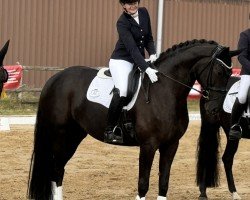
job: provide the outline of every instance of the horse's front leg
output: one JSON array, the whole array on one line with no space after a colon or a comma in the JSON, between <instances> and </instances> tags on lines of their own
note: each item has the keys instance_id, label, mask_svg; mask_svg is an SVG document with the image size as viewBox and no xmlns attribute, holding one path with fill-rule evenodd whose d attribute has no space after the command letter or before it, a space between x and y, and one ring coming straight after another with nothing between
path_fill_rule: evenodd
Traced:
<instances>
[{"instance_id":1,"label":"horse's front leg","mask_svg":"<svg viewBox=\"0 0 250 200\"><path fill-rule=\"evenodd\" d=\"M166 144L162 144L159 149L160 153L159 172L159 191L157 200L166 200L167 198L167 194L169 183L170 171L172 163L178 147L179 143L179 141L177 141L177 142L171 145L170 146Z\"/></svg>"},{"instance_id":2,"label":"horse's front leg","mask_svg":"<svg viewBox=\"0 0 250 200\"><path fill-rule=\"evenodd\" d=\"M239 141L235 141L227 140L226 148L222 158L224 165L225 170L228 184L229 191L231 192L233 196L233 200L238 200L242 198L238 195L235 185L232 170L234 156L238 148Z\"/></svg>"},{"instance_id":3,"label":"horse's front leg","mask_svg":"<svg viewBox=\"0 0 250 200\"><path fill-rule=\"evenodd\" d=\"M207 200L208 198L207 197L206 190L207 188L205 184L205 175L203 175L203 179L199 186L200 193L199 200Z\"/></svg>"},{"instance_id":4,"label":"horse's front leg","mask_svg":"<svg viewBox=\"0 0 250 200\"><path fill-rule=\"evenodd\" d=\"M143 144L140 146L139 165L139 171L138 190L138 194L136 198L136 200L141 200L145 199L146 193L148 192L149 184L149 180L151 168L155 153L157 149L156 145L155 145L151 143L146 143L148 144Z\"/></svg>"}]
</instances>

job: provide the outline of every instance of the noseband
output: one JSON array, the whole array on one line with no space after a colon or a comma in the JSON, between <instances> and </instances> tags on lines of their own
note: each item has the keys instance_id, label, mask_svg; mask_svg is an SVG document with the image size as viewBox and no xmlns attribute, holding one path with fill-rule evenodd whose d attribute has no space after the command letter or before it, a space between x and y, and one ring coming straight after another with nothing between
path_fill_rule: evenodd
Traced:
<instances>
[{"instance_id":1,"label":"noseband","mask_svg":"<svg viewBox=\"0 0 250 200\"><path fill-rule=\"evenodd\" d=\"M7 82L8 78L8 74L7 70L2 67L4 66L0 66L0 83L4 83Z\"/></svg>"}]
</instances>

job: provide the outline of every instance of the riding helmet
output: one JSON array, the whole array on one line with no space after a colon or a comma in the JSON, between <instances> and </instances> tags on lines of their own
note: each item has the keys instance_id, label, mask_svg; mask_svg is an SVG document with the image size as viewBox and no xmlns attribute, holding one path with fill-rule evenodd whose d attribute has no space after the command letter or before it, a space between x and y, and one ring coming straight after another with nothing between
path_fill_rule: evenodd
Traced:
<instances>
[{"instance_id":1,"label":"riding helmet","mask_svg":"<svg viewBox=\"0 0 250 200\"><path fill-rule=\"evenodd\" d=\"M127 4L136 2L140 3L140 0L120 0L118 1L122 4L124 4L129 3Z\"/></svg>"}]
</instances>

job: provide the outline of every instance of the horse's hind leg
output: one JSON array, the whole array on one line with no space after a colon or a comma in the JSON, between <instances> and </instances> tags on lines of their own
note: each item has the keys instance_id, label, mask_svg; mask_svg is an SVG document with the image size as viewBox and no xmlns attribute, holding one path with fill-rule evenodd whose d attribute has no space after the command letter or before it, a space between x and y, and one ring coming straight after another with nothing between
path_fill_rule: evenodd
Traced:
<instances>
[{"instance_id":1,"label":"horse's hind leg","mask_svg":"<svg viewBox=\"0 0 250 200\"><path fill-rule=\"evenodd\" d=\"M159 149L160 154L159 171L159 187L158 200L164 200L168 199L166 197L168 189L169 183L170 171L172 163L178 147L179 143L179 141L170 146L166 144L165 145L161 145Z\"/></svg>"},{"instance_id":2,"label":"horse's hind leg","mask_svg":"<svg viewBox=\"0 0 250 200\"><path fill-rule=\"evenodd\" d=\"M64 174L64 168L66 164L70 159L72 157L81 141L85 138L87 134L86 133L78 124L74 123L74 124L67 125L67 127L61 127L57 130L56 137L55 139L54 137L53 154L53 166L51 174L52 174L52 184L53 200L61 200L63 199L62 192L62 185Z\"/></svg>"},{"instance_id":3,"label":"horse's hind leg","mask_svg":"<svg viewBox=\"0 0 250 200\"><path fill-rule=\"evenodd\" d=\"M206 183L205 179L206 177L205 172L202 178L202 180L199 185L200 194L198 199L201 200L208 200L207 193L206 192L207 188L205 183Z\"/></svg>"}]
</instances>

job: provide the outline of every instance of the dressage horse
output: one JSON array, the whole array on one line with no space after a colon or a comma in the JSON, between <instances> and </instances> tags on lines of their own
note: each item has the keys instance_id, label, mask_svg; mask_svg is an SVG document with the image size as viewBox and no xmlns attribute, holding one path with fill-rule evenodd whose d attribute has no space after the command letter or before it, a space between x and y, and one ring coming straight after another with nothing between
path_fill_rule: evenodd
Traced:
<instances>
[{"instance_id":1,"label":"dressage horse","mask_svg":"<svg viewBox=\"0 0 250 200\"><path fill-rule=\"evenodd\" d=\"M170 169L179 144L179 140L184 134L187 128L189 122L187 106L187 97L196 79L204 89L203 94L208 98L216 98L218 91L224 90L231 73L231 57L236 55L236 51L230 51L228 47L219 46L215 41L197 40L192 40L174 46L161 54L154 64L158 71L159 81L150 85L150 103L146 102L144 90L140 89L137 100L133 108L129 111L136 130L136 137L140 148L139 163L138 194L136 199L144 199L149 189L149 180L151 168L154 157L156 151L159 150L160 154L159 169L159 188L158 199L166 199L169 183ZM64 173L64 167L73 155L81 141L89 134L99 141L103 141L103 137L108 109L102 105L88 101L86 97L86 93L89 85L98 72L96 69L80 66L76 66L67 68L50 78L45 85L41 93L38 108L34 139L34 148L32 157L28 187L28 198L35 199L62 199L62 185ZM142 85L150 81L146 75L142 81ZM123 145L130 146L134 143L125 140ZM210 109L209 102L206 109Z\"/></svg>"},{"instance_id":2,"label":"dressage horse","mask_svg":"<svg viewBox=\"0 0 250 200\"><path fill-rule=\"evenodd\" d=\"M239 142L238 140L229 140L229 133L231 125L231 114L224 111L222 107L222 102L224 101L225 95L222 95L219 99L220 102L218 104L218 99L214 99L213 103L221 106L217 113L210 113L206 110L205 105L207 100L202 97L200 100L201 126L200 134L199 139L197 150L198 150L197 155L197 184L200 190L200 200L207 200L206 189L208 187L213 187L218 186L218 175L219 170L218 161L218 149L220 141L219 132L221 126L226 134L227 141L224 153L222 157L222 161L223 161L229 190L232 194L233 200L237 200L241 199L237 192L235 185L234 180L232 169L234 157L236 152L238 148ZM241 118L240 123L242 127L243 138L250 139L250 132L249 121L245 118ZM227 89L228 91L234 83L239 80L239 77L230 77L228 82Z\"/></svg>"},{"instance_id":3,"label":"dressage horse","mask_svg":"<svg viewBox=\"0 0 250 200\"><path fill-rule=\"evenodd\" d=\"M6 81L7 83L8 77L7 69L6 71L3 67L3 62L6 54L8 50L9 42L9 40L8 40L3 47L0 52L0 97L2 92L3 86L3 85Z\"/></svg>"}]
</instances>

